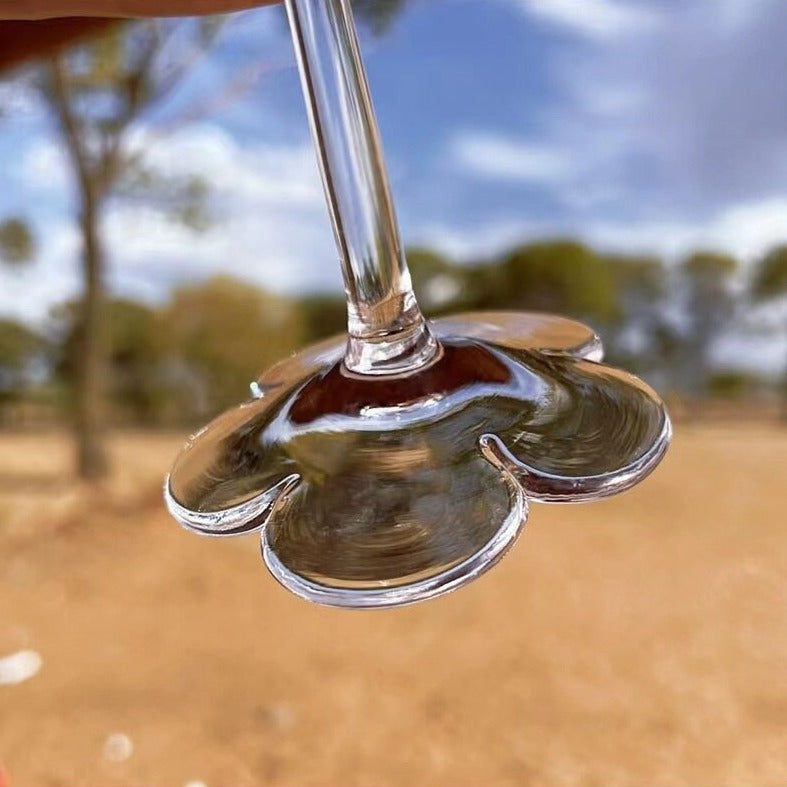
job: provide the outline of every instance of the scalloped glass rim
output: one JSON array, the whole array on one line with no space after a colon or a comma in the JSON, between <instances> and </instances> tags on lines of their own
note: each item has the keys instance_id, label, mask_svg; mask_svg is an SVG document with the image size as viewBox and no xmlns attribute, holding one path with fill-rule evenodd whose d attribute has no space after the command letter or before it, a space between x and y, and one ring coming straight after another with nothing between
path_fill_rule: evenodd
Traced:
<instances>
[{"instance_id":1,"label":"scalloped glass rim","mask_svg":"<svg viewBox=\"0 0 787 787\"><path fill-rule=\"evenodd\" d=\"M219 428L226 417L242 410L254 408L267 392L285 392L287 386L316 372L341 358L347 336L339 335L309 346L272 366L262 374L252 388L256 393L255 398L219 415L191 436L182 450L164 484L164 498L169 513L185 528L199 535L225 537L250 534L264 527L279 496L300 480L298 474L290 474L272 486L235 505L212 511L201 511L190 508L179 501L172 487L172 475L180 469L181 459L191 451L194 445ZM535 350L546 355L554 355L598 362L603 358L603 347L600 339L594 331L580 322L557 315L533 312L495 311L483 311L458 314L436 319L430 322L434 334L439 339L461 332L464 336L507 347ZM525 487L528 479L538 478L542 473L517 459L504 447L499 458L509 465L514 475L524 475ZM609 494L613 494L615 486L611 479L600 477L598 487L610 488ZM533 499L550 499L533 492ZM559 335L563 344L555 343Z\"/></svg>"},{"instance_id":2,"label":"scalloped glass rim","mask_svg":"<svg viewBox=\"0 0 787 787\"><path fill-rule=\"evenodd\" d=\"M519 537L528 519L528 500L521 486L495 453L482 448L484 455L501 473L513 500L511 510L502 525L482 548L465 560L444 571L419 581L391 586L380 583L378 587L346 588L322 584L308 579L290 570L278 557L268 541L267 530L263 527L260 537L263 560L274 578L285 588L302 599L324 606L358 609L377 609L404 606L432 599L451 592L479 577L497 564Z\"/></svg>"},{"instance_id":3,"label":"scalloped glass rim","mask_svg":"<svg viewBox=\"0 0 787 787\"><path fill-rule=\"evenodd\" d=\"M622 491L646 476L663 455L672 429L662 402L648 386L627 373L594 363L602 358L601 341L591 329L562 317L512 312L466 313L427 323L419 310L401 243L374 114L349 0L285 0L299 73L345 284L348 336L315 345L270 368L252 387L253 401L224 413L187 442L166 481L165 496L170 513L186 528L203 535L235 536L261 529L262 557L275 577L292 592L316 603L358 608L397 606L434 597L470 581L492 566L513 542L528 517L528 497L555 502L590 500Z\"/></svg>"}]
</instances>

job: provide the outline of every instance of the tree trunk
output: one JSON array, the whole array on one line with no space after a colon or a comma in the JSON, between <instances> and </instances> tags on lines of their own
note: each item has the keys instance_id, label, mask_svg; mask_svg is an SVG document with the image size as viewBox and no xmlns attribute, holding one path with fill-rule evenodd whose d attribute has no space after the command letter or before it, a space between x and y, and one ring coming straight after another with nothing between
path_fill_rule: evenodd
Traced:
<instances>
[{"instance_id":1,"label":"tree trunk","mask_svg":"<svg viewBox=\"0 0 787 787\"><path fill-rule=\"evenodd\" d=\"M786 358L781 379L780 390L781 416L781 420L787 423L787 360ZM785 335L787 338L787 326L785 326Z\"/></svg>"},{"instance_id":2,"label":"tree trunk","mask_svg":"<svg viewBox=\"0 0 787 787\"><path fill-rule=\"evenodd\" d=\"M84 479L95 479L105 476L108 470L107 456L103 438L104 424L104 398L106 359L106 340L104 320L105 302L103 283L103 250L99 241L97 224L98 216L93 195L89 192L82 194L82 212L80 218L80 225L83 238L83 255L82 260L84 288L80 306L80 325L75 390L76 405L74 425L77 454L77 467L79 476Z\"/></svg>"},{"instance_id":3,"label":"tree trunk","mask_svg":"<svg viewBox=\"0 0 787 787\"><path fill-rule=\"evenodd\" d=\"M80 478L91 480L103 477L108 472L108 461L103 439L104 381L106 366L106 341L104 321L103 256L98 227L102 190L96 168L91 168L83 134L72 111L68 87L61 60L56 56L50 60L51 92L48 96L52 101L76 176L81 210L79 218L83 244L82 259L83 290L78 317L79 321L78 360L74 384L75 408L73 423L77 457L77 470Z\"/></svg>"}]
</instances>

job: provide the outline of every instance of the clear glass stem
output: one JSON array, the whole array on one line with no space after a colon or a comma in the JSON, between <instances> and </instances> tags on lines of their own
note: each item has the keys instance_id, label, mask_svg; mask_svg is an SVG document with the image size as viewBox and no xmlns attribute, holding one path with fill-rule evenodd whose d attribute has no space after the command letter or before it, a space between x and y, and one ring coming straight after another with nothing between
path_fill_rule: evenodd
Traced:
<instances>
[{"instance_id":1,"label":"clear glass stem","mask_svg":"<svg viewBox=\"0 0 787 787\"><path fill-rule=\"evenodd\" d=\"M349 0L285 0L321 174L341 262L348 305L348 341L344 365L354 373L382 375L414 371L431 362L440 348L431 334L417 304L400 239L375 118L361 56Z\"/></svg>"}]
</instances>

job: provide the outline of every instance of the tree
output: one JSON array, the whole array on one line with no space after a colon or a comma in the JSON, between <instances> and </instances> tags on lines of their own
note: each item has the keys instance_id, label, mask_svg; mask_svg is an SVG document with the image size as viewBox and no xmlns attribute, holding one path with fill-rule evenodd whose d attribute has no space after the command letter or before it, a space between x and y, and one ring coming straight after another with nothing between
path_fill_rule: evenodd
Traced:
<instances>
[{"instance_id":1,"label":"tree","mask_svg":"<svg viewBox=\"0 0 787 787\"><path fill-rule=\"evenodd\" d=\"M378 34L385 31L404 7L406 0L353 0L353 7L358 17L363 21L367 22L373 31Z\"/></svg>"},{"instance_id":2,"label":"tree","mask_svg":"<svg viewBox=\"0 0 787 787\"><path fill-rule=\"evenodd\" d=\"M765 302L787 297L787 245L781 245L771 250L764 256L755 269L751 287L751 294L756 301ZM787 419L787 358L782 371L781 390L783 418ZM782 332L787 336L787 323L782 328Z\"/></svg>"},{"instance_id":3,"label":"tree","mask_svg":"<svg viewBox=\"0 0 787 787\"><path fill-rule=\"evenodd\" d=\"M21 323L7 319L0 319L0 405L4 400L16 398L30 370L47 346L47 342L37 333ZM17 267L30 263L35 255L35 239L29 225L20 217L11 217L0 223L0 261L10 266Z\"/></svg>"},{"instance_id":4,"label":"tree","mask_svg":"<svg viewBox=\"0 0 787 787\"><path fill-rule=\"evenodd\" d=\"M161 325L161 314L149 306L124 298L109 299L106 304L105 320L107 358L107 392L116 417L131 417L137 423L149 424L161 421L166 409L166 402L173 394L168 390L162 367L166 348L166 337ZM73 379L79 364L79 351L83 344L82 310L78 301L72 301L55 308L52 316L60 338L56 373L65 380Z\"/></svg>"},{"instance_id":5,"label":"tree","mask_svg":"<svg viewBox=\"0 0 787 787\"><path fill-rule=\"evenodd\" d=\"M355 19L364 24L376 35L384 34L403 9L408 0L351 0ZM286 18L282 7L282 20L286 25Z\"/></svg>"},{"instance_id":6,"label":"tree","mask_svg":"<svg viewBox=\"0 0 787 787\"><path fill-rule=\"evenodd\" d=\"M611 255L602 257L615 289L617 318L612 325L607 327L604 337L605 355L609 362L626 368L633 372L653 377L663 375L665 345L661 342L665 338L664 311L664 300L667 288L667 278L663 263L659 258L647 256Z\"/></svg>"},{"instance_id":7,"label":"tree","mask_svg":"<svg viewBox=\"0 0 787 787\"><path fill-rule=\"evenodd\" d=\"M24 219L17 217L12 217L0 222L0 257L7 265L18 266L30 263L35 256L35 239L31 229Z\"/></svg>"},{"instance_id":8,"label":"tree","mask_svg":"<svg viewBox=\"0 0 787 787\"><path fill-rule=\"evenodd\" d=\"M168 338L169 375L185 400L180 402L181 409L197 418L216 413L248 397L250 384L264 369L301 346L303 339L303 325L297 304L229 277L219 276L197 285L182 286L175 290L162 319L162 330Z\"/></svg>"},{"instance_id":9,"label":"tree","mask_svg":"<svg viewBox=\"0 0 787 787\"><path fill-rule=\"evenodd\" d=\"M764 256L755 269L751 289L753 297L758 300L770 300L787 295L787 245L781 245L771 250Z\"/></svg>"},{"instance_id":10,"label":"tree","mask_svg":"<svg viewBox=\"0 0 787 787\"><path fill-rule=\"evenodd\" d=\"M327 295L309 295L298 300L298 307L303 333L304 342L314 342L346 331L347 325L347 310L345 298L339 295L325 294Z\"/></svg>"},{"instance_id":11,"label":"tree","mask_svg":"<svg viewBox=\"0 0 787 787\"><path fill-rule=\"evenodd\" d=\"M51 348L46 339L25 325L9 319L0 319L0 424L4 423L10 418L12 423L16 416L14 406L24 399L28 399L38 386L42 373L48 364Z\"/></svg>"},{"instance_id":12,"label":"tree","mask_svg":"<svg viewBox=\"0 0 787 787\"><path fill-rule=\"evenodd\" d=\"M82 44L65 53L58 53L19 76L34 88L53 121L53 126L67 154L75 189L77 219L82 242L81 261L83 292L78 302L78 347L73 355L78 362L74 372L74 426L79 476L89 479L101 477L108 469L103 434L108 341L106 336L105 275L107 253L101 234L101 219L111 199L147 187L149 196L154 199L156 180L146 171L142 152L129 146L129 133L180 80L193 61L194 52L209 45L217 30L214 20L167 22L157 21L113 26L104 36ZM190 181L178 184L166 183L165 202L176 208L180 218L198 224L202 216L193 207L204 193ZM26 236L24 220L13 219L0 224L0 245L6 257L13 259L31 254L33 240ZM190 52L188 57L177 53Z\"/></svg>"},{"instance_id":13,"label":"tree","mask_svg":"<svg viewBox=\"0 0 787 787\"><path fill-rule=\"evenodd\" d=\"M518 247L504 257L501 264L501 275L494 282L499 289L495 295L496 307L552 312L598 323L608 323L614 321L620 313L615 286L610 270L599 255L579 242L559 240L533 243Z\"/></svg>"},{"instance_id":14,"label":"tree","mask_svg":"<svg viewBox=\"0 0 787 787\"><path fill-rule=\"evenodd\" d=\"M0 319L0 424L7 418L7 404L17 400L26 387L27 378L47 344L43 338L27 326L10 319ZM21 267L31 262L35 255L35 238L27 222L18 217L10 217L0 223L0 262L10 267Z\"/></svg>"},{"instance_id":15,"label":"tree","mask_svg":"<svg viewBox=\"0 0 787 787\"><path fill-rule=\"evenodd\" d=\"M46 352L48 344L44 338L28 327L16 321L7 319L0 319L0 390L8 388L15 388L21 383L32 365Z\"/></svg>"},{"instance_id":16,"label":"tree","mask_svg":"<svg viewBox=\"0 0 787 787\"><path fill-rule=\"evenodd\" d=\"M684 384L691 396L696 397L701 393L709 378L710 352L713 344L729 326L735 310L735 300L732 288L732 278L738 267L736 259L726 254L711 251L699 251L689 256L680 264L680 271L687 299L686 303L688 332L683 344L685 352L681 371Z\"/></svg>"}]
</instances>

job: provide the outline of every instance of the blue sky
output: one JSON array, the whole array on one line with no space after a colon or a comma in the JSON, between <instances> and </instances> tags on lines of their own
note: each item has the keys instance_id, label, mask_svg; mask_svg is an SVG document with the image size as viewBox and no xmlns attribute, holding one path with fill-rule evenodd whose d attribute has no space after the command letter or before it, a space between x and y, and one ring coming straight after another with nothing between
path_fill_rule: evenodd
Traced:
<instances>
[{"instance_id":1,"label":"blue sky","mask_svg":"<svg viewBox=\"0 0 787 787\"><path fill-rule=\"evenodd\" d=\"M671 261L698 245L730 250L748 263L787 234L787 3L763 0L413 0L385 37L362 39L405 242L432 246L461 261L497 254L514 242L544 236L573 235L606 249L659 252ZM220 44L178 91L134 132L149 145L149 160L163 172L201 174L211 181L219 219L208 232L193 235L147 207L116 204L105 217L104 230L111 253L110 283L115 291L154 301L164 298L172 285L222 271L285 293L342 289L286 28L280 8L265 8L236 16ZM78 240L71 216L71 183L57 142L28 96L8 85L0 87L0 103L8 110L0 123L0 215L25 214L34 221L42 240L38 262L27 272L0 272L0 312L34 321L43 319L52 303L76 293ZM204 108L262 59L262 74L235 99L189 124L181 120L194 107Z\"/></svg>"}]
</instances>

